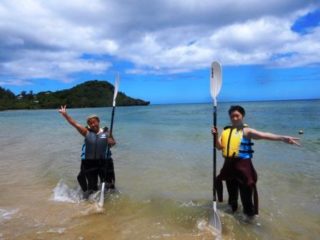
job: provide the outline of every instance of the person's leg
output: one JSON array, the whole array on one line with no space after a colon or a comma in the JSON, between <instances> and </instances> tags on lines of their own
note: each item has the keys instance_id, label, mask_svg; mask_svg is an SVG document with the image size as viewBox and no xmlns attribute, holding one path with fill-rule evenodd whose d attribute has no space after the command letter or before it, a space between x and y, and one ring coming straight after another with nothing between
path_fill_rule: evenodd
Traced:
<instances>
[{"instance_id":1,"label":"person's leg","mask_svg":"<svg viewBox=\"0 0 320 240\"><path fill-rule=\"evenodd\" d=\"M108 186L108 188L113 189L115 188L115 176L113 160L114 159L110 158L108 160L107 158L106 167L106 182Z\"/></svg>"},{"instance_id":2,"label":"person's leg","mask_svg":"<svg viewBox=\"0 0 320 240\"><path fill-rule=\"evenodd\" d=\"M253 203L253 188L250 186L243 184L239 184L241 200L242 201L243 209L244 214L245 214L250 217L254 216L255 215L255 211Z\"/></svg>"},{"instance_id":3,"label":"person's leg","mask_svg":"<svg viewBox=\"0 0 320 240\"><path fill-rule=\"evenodd\" d=\"M82 190L84 192L88 190L88 187L85 175L82 171L80 171L77 177L77 179Z\"/></svg>"},{"instance_id":4,"label":"person's leg","mask_svg":"<svg viewBox=\"0 0 320 240\"><path fill-rule=\"evenodd\" d=\"M239 188L239 184L237 180L235 179L230 179L232 180L227 180L226 182L228 194L229 196L228 203L231 207L233 212L237 211L238 207L238 202Z\"/></svg>"},{"instance_id":5,"label":"person's leg","mask_svg":"<svg viewBox=\"0 0 320 240\"><path fill-rule=\"evenodd\" d=\"M90 181L90 185L89 189L94 190L92 191L97 191L98 189L98 170L94 170L93 172L92 170L92 174L90 178L91 178Z\"/></svg>"},{"instance_id":6,"label":"person's leg","mask_svg":"<svg viewBox=\"0 0 320 240\"><path fill-rule=\"evenodd\" d=\"M99 167L99 175L100 183L105 182L106 182L106 175L107 177L106 168L107 168L106 165L107 164L105 159L104 161L103 159L103 161Z\"/></svg>"},{"instance_id":7,"label":"person's leg","mask_svg":"<svg viewBox=\"0 0 320 240\"><path fill-rule=\"evenodd\" d=\"M99 162L94 160L87 160L86 164L85 165L86 167L85 174L87 178L88 182L88 190L91 191L97 191L98 189L98 182L99 166Z\"/></svg>"},{"instance_id":8,"label":"person's leg","mask_svg":"<svg viewBox=\"0 0 320 240\"><path fill-rule=\"evenodd\" d=\"M84 169L83 162L81 162L80 172L79 173L77 177L77 179L81 188L83 192L86 192L88 190L88 186L86 177L84 173Z\"/></svg>"}]
</instances>

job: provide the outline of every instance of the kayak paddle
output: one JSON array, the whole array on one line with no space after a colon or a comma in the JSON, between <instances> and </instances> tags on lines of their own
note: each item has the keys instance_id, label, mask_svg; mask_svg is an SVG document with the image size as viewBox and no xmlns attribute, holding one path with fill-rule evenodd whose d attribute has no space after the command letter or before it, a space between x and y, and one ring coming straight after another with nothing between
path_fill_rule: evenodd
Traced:
<instances>
[{"instance_id":1,"label":"kayak paddle","mask_svg":"<svg viewBox=\"0 0 320 240\"><path fill-rule=\"evenodd\" d=\"M113 124L114 120L114 116L116 104L116 98L118 93L119 87L119 83L120 81L119 72L116 77L115 83L114 86L114 91L113 102L112 106L113 106L112 110L112 114L110 127L109 136L112 136ZM102 184L101 188L101 192L100 196L99 203L98 202L99 207L103 207L104 203L104 196L105 184L105 180L104 178ZM108 145L107 152L107 157L109 156L110 152L110 148ZM105 179L105 176L104 177Z\"/></svg>"},{"instance_id":2,"label":"kayak paddle","mask_svg":"<svg viewBox=\"0 0 320 240\"><path fill-rule=\"evenodd\" d=\"M222 78L221 67L220 63L217 62L213 62L211 66L210 87L210 91L213 102L213 123L215 129L217 125L217 97L220 91L222 84ZM216 140L216 135L214 135L213 138L213 211L209 222L210 226L214 228L214 229L217 233L221 234L222 231L222 227L220 218L217 212L216 187L216 143L215 138Z\"/></svg>"}]
</instances>

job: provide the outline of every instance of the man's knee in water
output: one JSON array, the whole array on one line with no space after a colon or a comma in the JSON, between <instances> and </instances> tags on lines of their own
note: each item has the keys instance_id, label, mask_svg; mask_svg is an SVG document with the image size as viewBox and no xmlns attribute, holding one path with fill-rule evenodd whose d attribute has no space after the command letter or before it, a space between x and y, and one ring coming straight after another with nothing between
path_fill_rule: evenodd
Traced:
<instances>
[{"instance_id":1,"label":"man's knee in water","mask_svg":"<svg viewBox=\"0 0 320 240\"><path fill-rule=\"evenodd\" d=\"M86 192L88 190L88 186L85 174L82 173L84 172L80 172L77 177L78 182L83 192Z\"/></svg>"}]
</instances>

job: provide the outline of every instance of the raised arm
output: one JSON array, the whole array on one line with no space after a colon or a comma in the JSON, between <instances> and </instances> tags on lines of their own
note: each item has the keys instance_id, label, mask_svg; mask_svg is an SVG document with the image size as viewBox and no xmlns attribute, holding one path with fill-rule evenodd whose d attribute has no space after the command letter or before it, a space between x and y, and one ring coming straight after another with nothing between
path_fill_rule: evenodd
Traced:
<instances>
[{"instance_id":1,"label":"raised arm","mask_svg":"<svg viewBox=\"0 0 320 240\"><path fill-rule=\"evenodd\" d=\"M61 107L59 110L59 112L69 123L69 124L76 128L79 133L84 136L86 136L86 135L88 131L88 129L84 127L75 121L71 116L67 114L66 107L66 105L62 106Z\"/></svg>"},{"instance_id":2,"label":"raised arm","mask_svg":"<svg viewBox=\"0 0 320 240\"><path fill-rule=\"evenodd\" d=\"M295 137L289 136L279 135L271 133L258 131L254 129L250 128L245 128L244 132L246 137L259 140L260 139L275 141L280 141L284 142L288 144L294 144L300 146L299 140L300 139Z\"/></svg>"}]
</instances>

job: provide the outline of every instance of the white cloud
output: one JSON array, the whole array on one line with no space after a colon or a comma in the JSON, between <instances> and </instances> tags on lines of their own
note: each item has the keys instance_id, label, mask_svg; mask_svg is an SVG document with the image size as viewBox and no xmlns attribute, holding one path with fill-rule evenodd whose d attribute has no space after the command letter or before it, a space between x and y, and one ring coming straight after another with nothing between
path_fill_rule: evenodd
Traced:
<instances>
[{"instance_id":1,"label":"white cloud","mask_svg":"<svg viewBox=\"0 0 320 240\"><path fill-rule=\"evenodd\" d=\"M228 0L219 2L207 0L149 1L93 0L89 2L84 0L57 1L28 0L24 1L2 0L0 6L0 76L12 79L50 78L65 81L71 79L72 74L81 72L102 73L112 66L111 62L104 61L100 58L88 60L82 57L84 54L112 56L122 60L131 61L136 68L126 70L131 73L150 73L155 74L185 72L207 67L213 59L218 59L228 65L253 64L263 64L284 67L319 64L320 54L319 44L320 40L319 27L306 35L300 35L291 31L291 26L298 17L319 6L312 0L304 1L286 0L280 1L272 0L268 1L248 0L244 1Z\"/></svg>"},{"instance_id":2,"label":"white cloud","mask_svg":"<svg viewBox=\"0 0 320 240\"><path fill-rule=\"evenodd\" d=\"M62 81L70 81L69 75L74 73L85 72L101 73L105 71L110 65L110 63L104 62L84 60L85 59L78 58L77 53L67 52L59 52L29 51L31 52L25 51L19 58L11 61L6 62L1 65L1 75L7 77L14 76L18 79L26 79L41 78L58 79Z\"/></svg>"},{"instance_id":3,"label":"white cloud","mask_svg":"<svg viewBox=\"0 0 320 240\"><path fill-rule=\"evenodd\" d=\"M22 86L29 85L33 84L28 80L24 79L8 79L0 81L0 86L7 86L5 85L14 86Z\"/></svg>"},{"instance_id":4,"label":"white cloud","mask_svg":"<svg viewBox=\"0 0 320 240\"><path fill-rule=\"evenodd\" d=\"M205 67L214 59L218 59L226 65L259 64L282 66L287 67L320 63L320 51L316 51L319 47L319 42L320 38L318 33L320 29L315 29L314 32L308 35L300 35L290 30L291 25L290 21L273 17L262 18L234 24L219 28L209 34L197 38L190 36L189 40L196 39L192 44L188 44L188 39L183 39L176 42L176 45L165 44L161 39L166 38L161 35L168 35L170 39L176 31L179 35L183 30L176 29L159 33L143 38L141 42L123 49L121 55L136 63L141 74L143 67L147 67L146 72L150 72L150 68L166 70L168 72L188 71ZM284 56L281 58L274 58L278 55ZM196 30L190 29L190 32L196 32ZM290 54L295 52L293 61L293 55ZM289 53L288 57L285 53Z\"/></svg>"}]
</instances>

